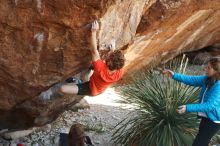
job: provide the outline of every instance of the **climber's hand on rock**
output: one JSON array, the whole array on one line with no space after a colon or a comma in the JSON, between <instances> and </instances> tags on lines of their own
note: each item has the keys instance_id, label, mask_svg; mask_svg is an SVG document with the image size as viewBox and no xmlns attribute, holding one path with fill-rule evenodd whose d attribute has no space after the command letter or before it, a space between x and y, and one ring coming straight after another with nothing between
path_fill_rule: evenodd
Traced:
<instances>
[{"instance_id":1,"label":"climber's hand on rock","mask_svg":"<svg viewBox=\"0 0 220 146\"><path fill-rule=\"evenodd\" d=\"M95 20L92 24L91 30L92 32L96 32L99 28L99 24L97 20Z\"/></svg>"},{"instance_id":2,"label":"climber's hand on rock","mask_svg":"<svg viewBox=\"0 0 220 146\"><path fill-rule=\"evenodd\" d=\"M116 41L117 40L113 39L110 41L109 49L111 52L115 52L114 51L116 48Z\"/></svg>"}]
</instances>

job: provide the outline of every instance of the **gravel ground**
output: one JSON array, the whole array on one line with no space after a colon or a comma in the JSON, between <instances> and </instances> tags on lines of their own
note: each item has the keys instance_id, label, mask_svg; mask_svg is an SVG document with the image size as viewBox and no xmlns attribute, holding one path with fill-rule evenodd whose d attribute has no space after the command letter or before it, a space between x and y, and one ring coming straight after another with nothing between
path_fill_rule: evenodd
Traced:
<instances>
[{"instance_id":1,"label":"gravel ground","mask_svg":"<svg viewBox=\"0 0 220 146\"><path fill-rule=\"evenodd\" d=\"M66 111L61 115L60 115L58 119L52 123L45 126L37 129L31 134L27 136L22 138L9 141L0 138L0 146L16 146L17 143L21 143L27 146L58 146L59 140L59 133L68 133L70 128L72 124L76 122L80 123L84 125L86 131L86 135L90 136L93 142L97 146L116 146L111 140L111 136L113 132L113 127L119 122L123 119L129 114L130 110L122 105L115 102L115 101L121 98L115 94L113 89L108 89L105 93L99 96L93 97L84 97L90 105L90 109L79 110L78 112L74 112L70 110ZM204 72L203 67L199 66L189 66L187 73L192 72L195 74L203 74Z\"/></svg>"},{"instance_id":2,"label":"gravel ground","mask_svg":"<svg viewBox=\"0 0 220 146\"><path fill-rule=\"evenodd\" d=\"M74 112L70 110L66 111L61 115L60 115L58 119L52 123L45 126L37 129L31 134L25 137L9 141L0 138L0 146L16 146L16 144L21 143L27 146L58 146L59 140L59 133L68 133L70 128L73 123L77 122L83 124L85 128L86 133L93 141L94 145L99 146L116 146L111 140L111 136L113 132L113 127L124 118L130 111L125 107L113 101L119 99L119 97L115 95L113 89L110 89L100 96L92 97L84 97L90 105L90 109L85 109L77 111L79 112Z\"/></svg>"}]
</instances>

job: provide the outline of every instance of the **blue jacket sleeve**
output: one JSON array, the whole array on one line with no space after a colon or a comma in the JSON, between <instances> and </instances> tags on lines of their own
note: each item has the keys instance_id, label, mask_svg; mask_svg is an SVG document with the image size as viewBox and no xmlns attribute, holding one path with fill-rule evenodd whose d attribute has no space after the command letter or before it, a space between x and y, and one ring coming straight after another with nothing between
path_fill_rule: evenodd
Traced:
<instances>
[{"instance_id":1,"label":"blue jacket sleeve","mask_svg":"<svg viewBox=\"0 0 220 146\"><path fill-rule=\"evenodd\" d=\"M187 104L186 107L186 111L189 112L209 112L215 109L220 103L220 84L216 84L218 85L215 85L211 88L213 88L211 93L210 94L210 95L207 100L207 101L201 104Z\"/></svg>"},{"instance_id":2,"label":"blue jacket sleeve","mask_svg":"<svg viewBox=\"0 0 220 146\"><path fill-rule=\"evenodd\" d=\"M177 73L174 73L173 78L175 80L183 83L187 85L198 87L202 87L205 82L206 76L195 76L185 75Z\"/></svg>"}]
</instances>

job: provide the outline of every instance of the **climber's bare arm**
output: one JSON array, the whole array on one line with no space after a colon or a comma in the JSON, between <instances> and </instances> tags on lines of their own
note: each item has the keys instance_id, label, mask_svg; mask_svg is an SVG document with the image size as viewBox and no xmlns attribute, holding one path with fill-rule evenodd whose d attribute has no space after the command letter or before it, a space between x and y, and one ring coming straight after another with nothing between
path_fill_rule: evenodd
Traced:
<instances>
[{"instance_id":1,"label":"climber's bare arm","mask_svg":"<svg viewBox=\"0 0 220 146\"><path fill-rule=\"evenodd\" d=\"M92 55L92 61L96 61L96 60L100 59L100 57L97 47L97 42L96 35L98 28L99 30L99 25L97 21L95 21L92 23L91 34L91 46L90 50Z\"/></svg>"}]
</instances>

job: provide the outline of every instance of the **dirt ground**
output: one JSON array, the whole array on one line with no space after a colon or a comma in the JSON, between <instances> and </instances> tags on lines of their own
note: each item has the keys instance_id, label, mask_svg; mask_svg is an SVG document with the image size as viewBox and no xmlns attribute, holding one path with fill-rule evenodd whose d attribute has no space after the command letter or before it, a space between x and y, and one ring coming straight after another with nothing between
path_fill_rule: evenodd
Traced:
<instances>
[{"instance_id":1,"label":"dirt ground","mask_svg":"<svg viewBox=\"0 0 220 146\"><path fill-rule=\"evenodd\" d=\"M116 99L117 100L121 98L115 94L114 89L109 88L106 92L99 96L93 97L84 97L90 105L90 109L81 109L76 112L70 110L66 111L61 115L60 115L58 119L52 123L40 128L40 130L36 130L31 134L27 136L22 138L9 141L4 140L0 138L0 146L16 146L16 144L21 143L27 146L59 146L59 133L68 133L70 128L72 124L76 123L80 123L85 126L86 135L90 136L94 145L97 146L116 146L111 140L111 134L112 136L114 126L123 119L127 116L129 116L130 111L127 106L121 105L123 104L116 103Z\"/></svg>"}]
</instances>

